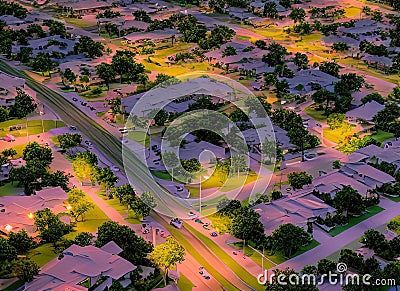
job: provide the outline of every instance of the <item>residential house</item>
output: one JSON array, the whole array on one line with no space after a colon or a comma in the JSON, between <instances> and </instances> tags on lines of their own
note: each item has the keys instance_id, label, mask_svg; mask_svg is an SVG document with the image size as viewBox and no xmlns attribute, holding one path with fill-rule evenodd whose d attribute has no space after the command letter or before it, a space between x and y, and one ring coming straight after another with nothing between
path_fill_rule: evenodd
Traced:
<instances>
[{"instance_id":1,"label":"residential house","mask_svg":"<svg viewBox=\"0 0 400 291\"><path fill-rule=\"evenodd\" d=\"M318 217L325 219L328 213L333 216L336 212L336 209L328 205L312 194L310 194L310 189L303 191L299 191L297 196L293 195L293 197L286 197L267 203L261 203L251 208L260 214L260 220L264 227L264 231L266 235L270 235L273 231L281 225L290 223L303 228L307 230L307 223L315 221Z\"/></svg>"},{"instance_id":2,"label":"residential house","mask_svg":"<svg viewBox=\"0 0 400 291\"><path fill-rule=\"evenodd\" d=\"M42 267L40 272L32 282L28 283L25 287L25 291L64 290L107 290L111 285L113 280L119 280L124 289L131 284L130 275L137 267L118 255L123 251L118 245L113 242L109 243L100 248L89 246L82 247L77 245L73 245L63 251L61 255Z\"/></svg>"},{"instance_id":3,"label":"residential house","mask_svg":"<svg viewBox=\"0 0 400 291\"><path fill-rule=\"evenodd\" d=\"M35 195L27 196L6 196L0 197L0 233L4 233L7 234L11 232L17 232L24 229L32 236L36 236L36 228L34 224L33 215L34 212L48 208L54 213L57 214L68 212L63 203L68 199L68 194L60 187L54 187L41 190L35 192ZM69 221L68 217L63 217L63 221L67 223Z\"/></svg>"},{"instance_id":4,"label":"residential house","mask_svg":"<svg viewBox=\"0 0 400 291\"><path fill-rule=\"evenodd\" d=\"M112 1L106 2L108 1L90 0L67 0L63 1L54 1L54 4L62 8L66 11L69 11L74 13L78 15L84 15L92 13L95 13L100 10L108 9L112 7Z\"/></svg>"},{"instance_id":5,"label":"residential house","mask_svg":"<svg viewBox=\"0 0 400 291\"><path fill-rule=\"evenodd\" d=\"M373 124L373 117L379 112L385 108L385 105L383 105L379 103L374 100L371 101L360 106L347 112L346 114L347 120L351 122L366 123Z\"/></svg>"}]
</instances>

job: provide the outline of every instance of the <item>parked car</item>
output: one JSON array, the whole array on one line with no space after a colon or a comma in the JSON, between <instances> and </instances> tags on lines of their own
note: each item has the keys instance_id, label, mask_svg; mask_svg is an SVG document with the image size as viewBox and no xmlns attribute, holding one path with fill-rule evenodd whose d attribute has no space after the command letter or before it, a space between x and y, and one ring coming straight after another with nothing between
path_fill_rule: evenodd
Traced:
<instances>
[{"instance_id":1,"label":"parked car","mask_svg":"<svg viewBox=\"0 0 400 291\"><path fill-rule=\"evenodd\" d=\"M210 236L213 237L217 237L218 236L217 231L216 233L215 231L211 233Z\"/></svg>"}]
</instances>

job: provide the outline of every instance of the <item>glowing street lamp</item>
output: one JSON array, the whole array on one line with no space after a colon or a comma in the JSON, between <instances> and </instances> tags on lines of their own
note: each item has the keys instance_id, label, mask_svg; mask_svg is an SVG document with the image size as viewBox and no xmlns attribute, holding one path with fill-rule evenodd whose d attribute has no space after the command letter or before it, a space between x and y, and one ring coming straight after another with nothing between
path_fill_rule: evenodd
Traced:
<instances>
[{"instance_id":1,"label":"glowing street lamp","mask_svg":"<svg viewBox=\"0 0 400 291\"><path fill-rule=\"evenodd\" d=\"M27 215L29 219L33 219L34 217L33 213L30 213Z\"/></svg>"},{"instance_id":2,"label":"glowing street lamp","mask_svg":"<svg viewBox=\"0 0 400 291\"><path fill-rule=\"evenodd\" d=\"M69 212L70 211L72 210L72 206L71 205L67 205L66 208Z\"/></svg>"}]
</instances>

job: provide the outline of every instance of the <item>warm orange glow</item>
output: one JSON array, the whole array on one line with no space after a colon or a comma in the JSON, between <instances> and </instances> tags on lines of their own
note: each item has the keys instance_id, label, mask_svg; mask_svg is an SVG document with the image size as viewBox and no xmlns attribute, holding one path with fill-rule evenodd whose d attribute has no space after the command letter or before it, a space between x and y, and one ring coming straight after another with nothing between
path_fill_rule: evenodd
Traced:
<instances>
[{"instance_id":1,"label":"warm orange glow","mask_svg":"<svg viewBox=\"0 0 400 291\"><path fill-rule=\"evenodd\" d=\"M29 219L33 219L34 217L33 213L29 213L28 216Z\"/></svg>"},{"instance_id":2,"label":"warm orange glow","mask_svg":"<svg viewBox=\"0 0 400 291\"><path fill-rule=\"evenodd\" d=\"M9 232L11 231L13 227L11 225L7 224L5 227L5 229L8 233Z\"/></svg>"},{"instance_id":3,"label":"warm orange glow","mask_svg":"<svg viewBox=\"0 0 400 291\"><path fill-rule=\"evenodd\" d=\"M69 205L65 207L67 208L66 209L69 211L73 208L71 207L73 206Z\"/></svg>"}]
</instances>

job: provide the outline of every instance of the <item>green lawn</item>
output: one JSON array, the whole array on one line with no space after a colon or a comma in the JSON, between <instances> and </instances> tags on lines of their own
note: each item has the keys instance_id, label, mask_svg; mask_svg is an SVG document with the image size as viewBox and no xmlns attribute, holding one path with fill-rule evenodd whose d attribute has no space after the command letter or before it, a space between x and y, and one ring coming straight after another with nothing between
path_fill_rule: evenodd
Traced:
<instances>
[{"instance_id":1,"label":"green lawn","mask_svg":"<svg viewBox=\"0 0 400 291\"><path fill-rule=\"evenodd\" d=\"M227 180L223 181L219 178L215 171L212 176L208 179L201 183L203 189L207 189L220 187L219 191L223 192L227 192L236 189L254 181L258 179L258 175L254 173L250 173L247 175L242 173L238 178L236 175L227 179ZM194 186L185 186L185 188L189 190L191 198L199 197L199 189L198 185Z\"/></svg>"},{"instance_id":2,"label":"green lawn","mask_svg":"<svg viewBox=\"0 0 400 291\"><path fill-rule=\"evenodd\" d=\"M71 24L81 28L86 28L95 26L95 24L91 24L86 22L82 19L74 18L62 18L63 20L69 24Z\"/></svg>"},{"instance_id":3,"label":"green lawn","mask_svg":"<svg viewBox=\"0 0 400 291\"><path fill-rule=\"evenodd\" d=\"M17 183L12 184L10 183L6 183L2 186L0 186L0 197L5 196L10 196L15 195L19 193L23 193L24 189L22 188L16 187L17 185Z\"/></svg>"},{"instance_id":4,"label":"green lawn","mask_svg":"<svg viewBox=\"0 0 400 291\"><path fill-rule=\"evenodd\" d=\"M195 288L195 286L187 277L182 274L180 274L180 277L177 284L178 288L182 291L191 291L194 286Z\"/></svg>"},{"instance_id":5,"label":"green lawn","mask_svg":"<svg viewBox=\"0 0 400 291\"><path fill-rule=\"evenodd\" d=\"M4 289L1 290L6 291L14 291L18 289L20 287L24 285L24 282L21 280L19 280L15 282Z\"/></svg>"},{"instance_id":6,"label":"green lawn","mask_svg":"<svg viewBox=\"0 0 400 291\"><path fill-rule=\"evenodd\" d=\"M167 180L171 181L172 178L168 171L164 170L165 171L151 171L152 174L156 177L160 179Z\"/></svg>"},{"instance_id":7,"label":"green lawn","mask_svg":"<svg viewBox=\"0 0 400 291\"><path fill-rule=\"evenodd\" d=\"M400 196L396 197L388 196L389 195L384 195L385 197L395 202L400 202Z\"/></svg>"},{"instance_id":8,"label":"green lawn","mask_svg":"<svg viewBox=\"0 0 400 291\"><path fill-rule=\"evenodd\" d=\"M113 199L106 199L105 192L106 191L103 191L96 193L101 196L101 197L106 203L117 211L123 216L126 217L127 215L127 208L119 203L118 199L114 197ZM126 218L124 219L129 223L135 224L139 224L141 223L138 217L136 217L133 211L130 211L129 214L130 215Z\"/></svg>"},{"instance_id":9,"label":"green lawn","mask_svg":"<svg viewBox=\"0 0 400 291\"><path fill-rule=\"evenodd\" d=\"M212 241L212 239L199 232L189 225L185 223L185 227L191 232L197 236L211 251L218 256L218 258L222 260L235 274L241 278L244 282L257 290L265 290L265 288L257 283L257 279L252 275L244 268L239 264L229 255L219 247L216 243Z\"/></svg>"},{"instance_id":10,"label":"green lawn","mask_svg":"<svg viewBox=\"0 0 400 291\"><path fill-rule=\"evenodd\" d=\"M351 217L348 224L341 226L337 226L328 233L332 236L335 236L343 232L361 222L371 217L384 210L382 207L378 206L371 206L366 209L369 212L367 212L361 216L357 217Z\"/></svg>"},{"instance_id":11,"label":"green lawn","mask_svg":"<svg viewBox=\"0 0 400 291\"><path fill-rule=\"evenodd\" d=\"M304 253L316 247L316 246L320 245L320 243L314 239L313 238L312 242L305 246L303 246L291 257L295 257Z\"/></svg>"},{"instance_id":12,"label":"green lawn","mask_svg":"<svg viewBox=\"0 0 400 291\"><path fill-rule=\"evenodd\" d=\"M49 244L43 244L32 250L30 250L27 256L41 267L46 264L50 261L58 256L58 253L55 253L53 247L51 243L47 243Z\"/></svg>"},{"instance_id":13,"label":"green lawn","mask_svg":"<svg viewBox=\"0 0 400 291\"><path fill-rule=\"evenodd\" d=\"M94 208L88 211L83 222L77 222L76 229L75 227L76 233L74 236L79 233L82 232L96 232L99 226L101 226L104 222L109 221L109 219L105 213L94 203ZM91 198L87 196L88 199L93 202Z\"/></svg>"},{"instance_id":14,"label":"green lawn","mask_svg":"<svg viewBox=\"0 0 400 291\"><path fill-rule=\"evenodd\" d=\"M378 142L381 143L389 139L394 137L394 134L380 130L377 130L377 132L375 134L371 135L371 139L372 138Z\"/></svg>"},{"instance_id":15,"label":"green lawn","mask_svg":"<svg viewBox=\"0 0 400 291\"><path fill-rule=\"evenodd\" d=\"M7 121L0 123L0 137L5 137L8 133L16 137L26 136L26 123L25 119L15 119ZM65 123L61 121L45 120L43 122L43 129L42 126L42 120L29 120L28 123L28 129L29 135L34 135L42 133L44 128L44 133L54 128L64 127ZM10 126L14 125L21 125L22 129L20 130L10 131Z\"/></svg>"},{"instance_id":16,"label":"green lawn","mask_svg":"<svg viewBox=\"0 0 400 291\"><path fill-rule=\"evenodd\" d=\"M140 131L129 131L128 135L128 139L129 138L143 145L147 148L151 147L150 146L150 141L149 137L146 132Z\"/></svg>"},{"instance_id":17,"label":"green lawn","mask_svg":"<svg viewBox=\"0 0 400 291\"><path fill-rule=\"evenodd\" d=\"M312 105L308 107L304 110L304 114L305 113L314 119L318 121L322 121L327 119L326 115L324 115L324 111L322 110L317 110L313 108L313 105Z\"/></svg>"}]
</instances>

